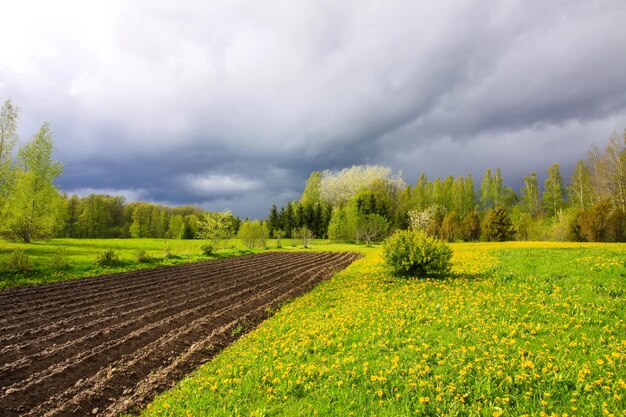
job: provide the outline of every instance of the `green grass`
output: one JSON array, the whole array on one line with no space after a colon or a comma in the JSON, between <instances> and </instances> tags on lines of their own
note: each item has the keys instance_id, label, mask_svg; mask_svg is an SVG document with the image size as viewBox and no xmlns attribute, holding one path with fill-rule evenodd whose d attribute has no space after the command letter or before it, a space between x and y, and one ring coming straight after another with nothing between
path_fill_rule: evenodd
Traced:
<instances>
[{"instance_id":1,"label":"green grass","mask_svg":"<svg viewBox=\"0 0 626 417\"><path fill-rule=\"evenodd\" d=\"M198 240L127 239L52 239L52 240L23 244L0 241L0 288L57 281L131 270L199 261L240 253L240 247L219 253L213 257L203 256L199 247L205 242ZM12 254L15 250L21 250L28 256L30 265L27 271L17 271L7 264ZM102 267L95 264L99 254L111 248L119 255L121 263L114 267ZM138 263L136 253L143 248L153 261L144 263ZM169 248L170 257L165 256L165 245Z\"/></svg>"},{"instance_id":2,"label":"green grass","mask_svg":"<svg viewBox=\"0 0 626 417\"><path fill-rule=\"evenodd\" d=\"M474 416L567 415L590 416L626 414L626 245L508 243L504 244L454 244L453 273L448 279L398 279L390 276L381 263L380 249L357 248L368 256L285 307L171 390L158 397L141 415L148 416L303 416L314 415L353 416L457 415ZM317 246L317 249L355 249L351 245Z\"/></svg>"},{"instance_id":3,"label":"green grass","mask_svg":"<svg viewBox=\"0 0 626 417\"><path fill-rule=\"evenodd\" d=\"M77 278L155 267L162 265L173 265L207 260L239 255L264 250L260 249L251 250L244 248L239 240L233 239L223 243L227 249L219 249L214 255L208 256L203 255L200 247L207 242L199 240L126 239L52 239L28 244L8 242L0 240L0 289L18 286L54 282ZM98 266L96 262L98 255L111 248L120 258L120 264L113 267ZM28 259L28 268L24 270L17 270L9 265L10 258L17 251L23 251ZM322 250L319 248L328 248L338 250L349 245L328 245L326 240L315 240L310 250ZM302 250L299 240L281 239L282 250ZM152 262L138 262L137 255L138 250L145 250ZM276 240L268 240L266 244L268 249L277 249ZM166 257L165 250L167 246L170 256Z\"/></svg>"}]
</instances>

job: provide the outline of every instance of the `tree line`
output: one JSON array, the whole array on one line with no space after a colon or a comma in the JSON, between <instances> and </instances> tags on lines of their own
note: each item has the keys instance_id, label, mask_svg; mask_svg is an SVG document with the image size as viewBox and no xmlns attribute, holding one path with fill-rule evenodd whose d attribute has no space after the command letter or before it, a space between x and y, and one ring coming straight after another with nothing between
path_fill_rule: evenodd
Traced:
<instances>
[{"instance_id":1,"label":"tree line","mask_svg":"<svg viewBox=\"0 0 626 417\"><path fill-rule=\"evenodd\" d=\"M534 171L525 176L521 190L504 185L500 168L486 170L477 189L472 175L429 179L423 172L412 186L386 166L355 166L338 171L312 172L299 199L282 206L273 205L264 221L243 221L229 212L210 213L194 206L171 207L145 202L126 202L123 197L95 194L81 197L63 195L53 184L64 168L61 163L52 159L53 141L50 126L46 123L14 154L14 148L18 142L17 125L20 109L8 99L0 109L0 235L5 238L24 241L52 237L91 238L160 238L185 239L240 235L257 246L267 238L317 237L345 241L363 241L367 243L381 239L395 229L421 228L431 235L447 240L527 240L626 241L626 130L622 139L613 134L604 150L594 146L589 149L587 158L578 162L567 182L561 175L559 163L547 168L547 176L541 187ZM217 234L207 225L219 224Z\"/></svg>"},{"instance_id":2,"label":"tree line","mask_svg":"<svg viewBox=\"0 0 626 417\"><path fill-rule=\"evenodd\" d=\"M56 233L56 237L83 238L148 238L191 239L196 238L205 213L201 208L194 206L186 206L174 207L144 202L134 202L126 203L124 197L95 194L82 197L76 196L64 196L65 204L65 211ZM231 215L228 217L233 229L238 230L240 219Z\"/></svg>"},{"instance_id":3,"label":"tree line","mask_svg":"<svg viewBox=\"0 0 626 417\"><path fill-rule=\"evenodd\" d=\"M269 211L268 222L270 235L280 232L288 236L295 227L304 225L315 231L316 236L345 241L363 241L380 240L394 229L421 228L429 234L449 241L504 240L562 240L604 242L626 242L626 130L622 139L613 134L604 150L594 146L589 149L587 158L578 162L568 181L564 180L558 163L548 167L545 181L540 186L536 171L525 175L522 188L517 191L504 184L500 168L486 170L477 189L472 175L429 179L423 172L414 185L407 184L401 177L393 174L390 168L378 166L355 166L336 172L312 172L300 200L289 203L278 210L275 204Z\"/></svg>"},{"instance_id":4,"label":"tree line","mask_svg":"<svg viewBox=\"0 0 626 417\"><path fill-rule=\"evenodd\" d=\"M52 154L54 149L52 133L48 123L44 123L30 141L22 146L14 157L14 149L18 142L17 127L20 109L8 99L0 109L0 236L7 239L28 242L32 240L53 237L86 238L156 238L189 239L200 237L203 224L207 222L208 213L195 206L172 207L144 202L126 202L124 197L95 194L84 196L62 194L55 186L54 181L63 171L62 163L53 160ZM238 231L241 220L230 213L225 213L225 221L232 236Z\"/></svg>"}]
</instances>

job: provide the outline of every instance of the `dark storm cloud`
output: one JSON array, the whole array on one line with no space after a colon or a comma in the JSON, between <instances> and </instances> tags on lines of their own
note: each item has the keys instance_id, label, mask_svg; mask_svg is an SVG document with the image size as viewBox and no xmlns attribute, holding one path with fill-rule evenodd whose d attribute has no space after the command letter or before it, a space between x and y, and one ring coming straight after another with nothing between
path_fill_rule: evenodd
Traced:
<instances>
[{"instance_id":1,"label":"dark storm cloud","mask_svg":"<svg viewBox=\"0 0 626 417\"><path fill-rule=\"evenodd\" d=\"M499 166L512 186L532 170L542 173L554 161L568 170L593 142L602 144L612 132L626 128L626 4L619 0L529 2L525 1L485 2L474 1L424 2L325 1L317 2L188 2L183 5L147 2L64 2L52 4L25 1L10 7L0 18L0 36L11 40L0 54L0 97L10 97L23 108L20 132L23 139L29 138L43 120L51 121L57 146L57 157L65 162L65 172L58 182L65 191L121 193L127 197L175 204L197 203L212 209L228 208L243 216L264 216L269 205L298 197L310 172L365 163L387 164L413 182L422 170L430 176L472 173L479 180L485 168Z\"/></svg>"}]
</instances>

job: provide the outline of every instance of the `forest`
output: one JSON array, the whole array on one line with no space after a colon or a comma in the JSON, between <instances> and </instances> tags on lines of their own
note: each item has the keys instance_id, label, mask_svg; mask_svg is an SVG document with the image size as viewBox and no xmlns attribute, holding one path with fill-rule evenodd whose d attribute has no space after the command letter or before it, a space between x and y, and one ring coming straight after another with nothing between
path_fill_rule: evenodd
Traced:
<instances>
[{"instance_id":1,"label":"forest","mask_svg":"<svg viewBox=\"0 0 626 417\"><path fill-rule=\"evenodd\" d=\"M626 242L626 130L622 139L613 134L604 149L594 146L590 148L586 159L578 161L567 182L561 174L560 165L556 163L548 167L546 178L541 187L536 171L524 176L522 188L518 191L504 184L501 168L486 170L478 188L472 175L429 179L425 173L421 174L414 185L407 184L401 177L393 174L391 168L376 166L355 166L339 171L312 172L300 200L288 203L279 210L273 205L267 220L270 233L280 229L288 235L294 230L307 225L317 236L344 241L366 241L373 236L379 240L394 229L421 228L433 236L450 241L552 240L557 241Z\"/></svg>"},{"instance_id":2,"label":"forest","mask_svg":"<svg viewBox=\"0 0 626 417\"><path fill-rule=\"evenodd\" d=\"M429 179L424 172L412 186L387 166L355 166L338 171L312 172L299 199L270 209L267 218L260 221L244 221L246 234L253 230L265 237L291 238L305 231L318 238L327 238L337 241L365 242L378 241L395 229L421 228L431 235L450 241L554 240L559 241L626 242L626 130L623 139L613 134L603 149L593 145L585 159L580 159L567 181L561 174L560 165L556 163L547 168L547 178L539 185L537 173L532 172L523 178L523 187L518 191L504 184L501 168L487 169L477 187L472 175ZM14 154L13 149L18 141L16 132L19 108L7 99L0 111L0 234L7 239L27 242L52 237L88 238L154 238L187 239L206 237L201 228L213 214L194 206L171 207L148 202L126 202L123 197L98 194L82 196L63 194L53 183L62 173L63 165L51 157L54 147L50 126L45 122L38 132ZM226 211L223 216L229 236L237 235L243 221Z\"/></svg>"}]
</instances>

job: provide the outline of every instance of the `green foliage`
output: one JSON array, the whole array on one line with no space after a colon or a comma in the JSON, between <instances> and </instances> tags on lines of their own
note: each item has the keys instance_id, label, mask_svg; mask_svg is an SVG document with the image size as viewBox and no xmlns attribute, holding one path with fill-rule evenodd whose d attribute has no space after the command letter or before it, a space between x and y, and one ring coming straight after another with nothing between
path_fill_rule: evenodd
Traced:
<instances>
[{"instance_id":1,"label":"green foliage","mask_svg":"<svg viewBox=\"0 0 626 417\"><path fill-rule=\"evenodd\" d=\"M440 238L446 241L450 242L454 242L460 233L460 223L458 214L455 212L449 212L443 219L440 231Z\"/></svg>"},{"instance_id":2,"label":"green foliage","mask_svg":"<svg viewBox=\"0 0 626 417\"><path fill-rule=\"evenodd\" d=\"M27 272L31 269L31 263L28 255L22 250L14 250L5 261L5 266L9 271L18 273Z\"/></svg>"},{"instance_id":3,"label":"green foliage","mask_svg":"<svg viewBox=\"0 0 626 417\"><path fill-rule=\"evenodd\" d=\"M233 217L230 211L225 211L223 212L209 212L203 213L199 223L198 231L196 236L200 238L210 240L214 248L219 248L223 241L232 237L233 236L232 223L231 218Z\"/></svg>"},{"instance_id":4,"label":"green foliage","mask_svg":"<svg viewBox=\"0 0 626 417\"><path fill-rule=\"evenodd\" d=\"M276 247L278 248L282 248L282 244L281 241L285 236L285 232L279 229L274 231L274 237L276 240Z\"/></svg>"},{"instance_id":5,"label":"green foliage","mask_svg":"<svg viewBox=\"0 0 626 417\"><path fill-rule=\"evenodd\" d=\"M462 239L466 241L478 241L480 237L481 231L480 217L476 211L470 211L461 222L461 231Z\"/></svg>"},{"instance_id":6,"label":"green foliage","mask_svg":"<svg viewBox=\"0 0 626 417\"><path fill-rule=\"evenodd\" d=\"M67 213L64 235L70 237L88 237L95 238L118 237L124 237L124 207L125 201L123 197L113 197L106 195L93 194L80 198L73 196L66 201Z\"/></svg>"},{"instance_id":7,"label":"green foliage","mask_svg":"<svg viewBox=\"0 0 626 417\"><path fill-rule=\"evenodd\" d=\"M103 267L115 267L120 265L121 261L118 254L112 249L107 249L99 254L96 259L96 265Z\"/></svg>"},{"instance_id":8,"label":"green foliage","mask_svg":"<svg viewBox=\"0 0 626 417\"><path fill-rule=\"evenodd\" d=\"M63 271L68 270L72 267L67 250L62 247L57 247L50 258L50 266L53 270L58 271Z\"/></svg>"},{"instance_id":9,"label":"green foliage","mask_svg":"<svg viewBox=\"0 0 626 417\"><path fill-rule=\"evenodd\" d=\"M512 223L514 228L516 232L516 239L523 241L533 240L537 240L538 233L537 229L540 222L540 220L536 219L528 212L522 211L518 208L515 209L511 216Z\"/></svg>"},{"instance_id":10,"label":"green foliage","mask_svg":"<svg viewBox=\"0 0 626 417\"><path fill-rule=\"evenodd\" d=\"M572 174L570 184L567 189L569 202L574 207L583 210L591 207L595 198L590 170L583 160L579 160Z\"/></svg>"},{"instance_id":11,"label":"green foliage","mask_svg":"<svg viewBox=\"0 0 626 417\"><path fill-rule=\"evenodd\" d=\"M594 167L591 173L594 189L594 194L600 201L605 200L609 200L613 207L619 208L623 211L626 211L626 128L624 131L623 140L620 140L616 134L611 135L609 142L603 152L594 146L589 152L589 166Z\"/></svg>"},{"instance_id":12,"label":"green foliage","mask_svg":"<svg viewBox=\"0 0 626 417\"><path fill-rule=\"evenodd\" d=\"M356 241L358 214L354 206L340 206L335 208L334 207L328 228L328 238L335 241Z\"/></svg>"},{"instance_id":13,"label":"green foliage","mask_svg":"<svg viewBox=\"0 0 626 417\"><path fill-rule=\"evenodd\" d=\"M163 255L165 259L173 258L172 250L171 249L166 240L165 242L164 240Z\"/></svg>"},{"instance_id":14,"label":"green foliage","mask_svg":"<svg viewBox=\"0 0 626 417\"><path fill-rule=\"evenodd\" d=\"M31 141L22 147L18 152L17 163L13 183L1 216L2 221L1 228L2 235L9 239L22 241L27 243L34 239L51 237L57 229L60 223L59 219L64 211L64 202L52 182L62 171L62 165L52 160L53 142L49 126L46 122Z\"/></svg>"},{"instance_id":15,"label":"green foliage","mask_svg":"<svg viewBox=\"0 0 626 417\"><path fill-rule=\"evenodd\" d=\"M561 210L564 206L564 193L565 189L562 177L560 173L560 168L559 164L552 164L548 170L548 176L545 181L544 185L543 202L544 207L550 216L556 216L559 210Z\"/></svg>"},{"instance_id":16,"label":"green foliage","mask_svg":"<svg viewBox=\"0 0 626 417\"><path fill-rule=\"evenodd\" d=\"M482 236L484 240L500 242L512 240L516 234L508 212L503 206L499 206L488 211L483 224Z\"/></svg>"},{"instance_id":17,"label":"green foliage","mask_svg":"<svg viewBox=\"0 0 626 417\"><path fill-rule=\"evenodd\" d=\"M181 239L185 237L185 229L186 231L183 215L177 214L176 215L172 215L169 222L168 229L166 236L171 239Z\"/></svg>"},{"instance_id":18,"label":"green foliage","mask_svg":"<svg viewBox=\"0 0 626 417\"><path fill-rule=\"evenodd\" d=\"M254 221L247 220L242 223L239 229L238 236L246 247L251 248L264 248L266 245L266 241L269 237L269 231L266 223L258 220L252 220Z\"/></svg>"},{"instance_id":19,"label":"green foliage","mask_svg":"<svg viewBox=\"0 0 626 417\"><path fill-rule=\"evenodd\" d=\"M11 100L7 100L0 110L0 214L8 196L12 185L13 175L13 169L12 152L15 145L19 139L17 133L17 120L19 116L19 108L12 103Z\"/></svg>"},{"instance_id":20,"label":"green foliage","mask_svg":"<svg viewBox=\"0 0 626 417\"><path fill-rule=\"evenodd\" d=\"M281 216L278 211L277 207L274 203L271 208L267 219L268 227L270 234L270 236L274 237L276 232L277 231L282 229L282 225Z\"/></svg>"},{"instance_id":21,"label":"green foliage","mask_svg":"<svg viewBox=\"0 0 626 417\"><path fill-rule=\"evenodd\" d=\"M168 216L165 207L154 204L140 202L134 206L132 214L132 223L130 227L130 236L134 238L161 237L165 237L168 230ZM176 233L180 234L181 230L180 225Z\"/></svg>"},{"instance_id":22,"label":"green foliage","mask_svg":"<svg viewBox=\"0 0 626 417\"><path fill-rule=\"evenodd\" d=\"M307 181L302 195L300 200L300 204L306 206L310 206L321 203L320 193L321 191L321 183L323 174L318 171L313 171L310 175Z\"/></svg>"},{"instance_id":23,"label":"green foliage","mask_svg":"<svg viewBox=\"0 0 626 417\"><path fill-rule=\"evenodd\" d=\"M184 239L193 239L199 237L201 233L201 229L202 223L198 216L202 216L202 214L188 214L184 216L185 232Z\"/></svg>"},{"instance_id":24,"label":"green foliage","mask_svg":"<svg viewBox=\"0 0 626 417\"><path fill-rule=\"evenodd\" d=\"M313 238L315 237L313 233L308 227L304 226L299 229L298 228L297 236L301 241L302 244L304 248L308 248Z\"/></svg>"},{"instance_id":25,"label":"green foliage","mask_svg":"<svg viewBox=\"0 0 626 417\"><path fill-rule=\"evenodd\" d=\"M381 180L375 180L368 188L360 189L348 202L355 207L357 213L361 216L373 214L379 215L387 219L393 218L395 205L393 200L395 200L395 194L390 193L386 183Z\"/></svg>"},{"instance_id":26,"label":"green foliage","mask_svg":"<svg viewBox=\"0 0 626 417\"><path fill-rule=\"evenodd\" d=\"M209 256L213 255L215 251L215 247L213 245L209 244L203 244L200 248L203 255L208 256Z\"/></svg>"},{"instance_id":27,"label":"green foliage","mask_svg":"<svg viewBox=\"0 0 626 417\"><path fill-rule=\"evenodd\" d=\"M541 212L541 202L537 177L536 173L534 172L524 178L524 186L522 189L521 206L523 211L533 217L538 216Z\"/></svg>"},{"instance_id":28,"label":"green foliage","mask_svg":"<svg viewBox=\"0 0 626 417\"><path fill-rule=\"evenodd\" d=\"M371 246L372 242L379 241L384 238L389 228L389 223L386 218L378 214L368 214L360 216L357 228L358 239L364 241L367 246Z\"/></svg>"},{"instance_id":29,"label":"green foliage","mask_svg":"<svg viewBox=\"0 0 626 417\"><path fill-rule=\"evenodd\" d=\"M568 230L568 238L575 241L602 242L622 242L626 241L626 212L619 208L612 205L610 200L605 200L595 204L594 206L586 210L578 210L569 221Z\"/></svg>"},{"instance_id":30,"label":"green foliage","mask_svg":"<svg viewBox=\"0 0 626 417\"><path fill-rule=\"evenodd\" d=\"M443 274L449 272L451 266L450 261L452 254L451 248L444 242L440 240L429 236L423 231L399 230L383 242L383 256L386 263L396 275L421 276L435 274Z\"/></svg>"},{"instance_id":31,"label":"green foliage","mask_svg":"<svg viewBox=\"0 0 626 417\"><path fill-rule=\"evenodd\" d=\"M150 263L154 261L154 258L148 254L147 250L144 248L142 248L135 251L135 257L138 263Z\"/></svg>"}]
</instances>

